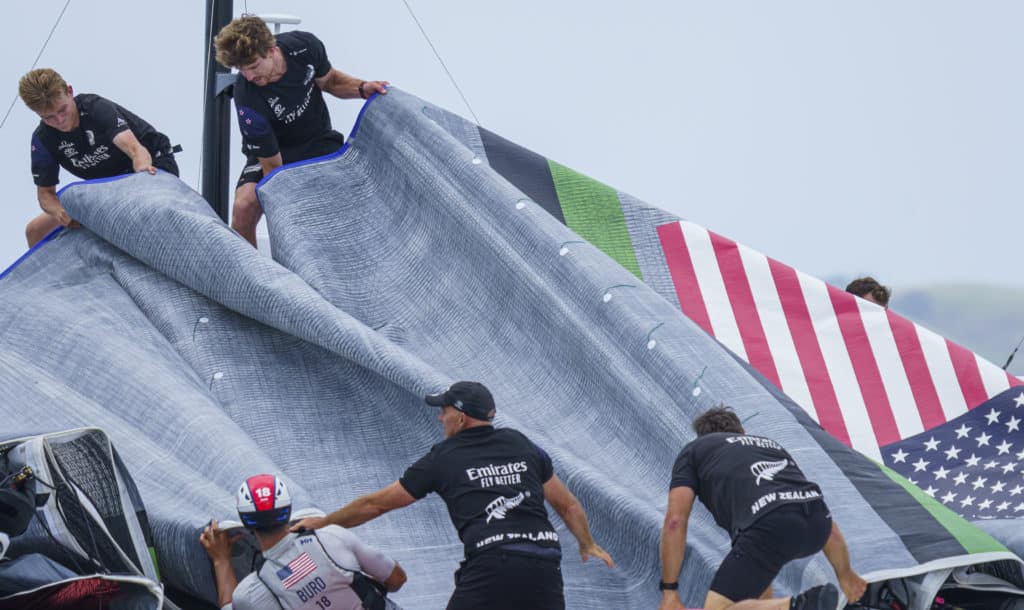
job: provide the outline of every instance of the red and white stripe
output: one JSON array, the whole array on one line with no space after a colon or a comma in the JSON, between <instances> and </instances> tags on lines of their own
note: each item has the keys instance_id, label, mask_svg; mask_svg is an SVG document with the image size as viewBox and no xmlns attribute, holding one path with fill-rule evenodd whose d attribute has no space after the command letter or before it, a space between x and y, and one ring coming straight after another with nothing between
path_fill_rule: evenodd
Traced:
<instances>
[{"instance_id":1,"label":"red and white stripe","mask_svg":"<svg viewBox=\"0 0 1024 610\"><path fill-rule=\"evenodd\" d=\"M315 571L317 566L306 552L303 552L295 559L290 562L287 567L293 572L281 582L286 589L289 589L296 584Z\"/></svg>"},{"instance_id":2,"label":"red and white stripe","mask_svg":"<svg viewBox=\"0 0 1024 610\"><path fill-rule=\"evenodd\" d=\"M968 350L892 312L796 270L688 221L660 225L657 230L683 313L778 386L836 438L867 455L880 460L879 448L947 422L1004 390L1024 383Z\"/></svg>"}]
</instances>

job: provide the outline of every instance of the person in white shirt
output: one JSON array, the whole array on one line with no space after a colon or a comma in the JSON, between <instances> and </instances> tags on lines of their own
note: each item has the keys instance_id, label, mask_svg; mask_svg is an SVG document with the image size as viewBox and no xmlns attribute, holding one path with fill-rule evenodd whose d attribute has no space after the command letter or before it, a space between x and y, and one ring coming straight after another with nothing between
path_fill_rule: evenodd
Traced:
<instances>
[{"instance_id":1,"label":"person in white shirt","mask_svg":"<svg viewBox=\"0 0 1024 610\"><path fill-rule=\"evenodd\" d=\"M243 525L254 534L262 552L262 562L256 570L238 582L231 564L232 538L213 521L202 532L199 539L213 562L218 594L218 604L224 609L246 610L267 608L353 610L386 610L399 608L385 594L396 591L406 582L406 574L398 563L364 542L352 532L337 525L314 531L293 533L288 530L291 513L291 499L284 482L274 475L257 475L248 478L241 486L236 497L239 516Z\"/></svg>"}]
</instances>

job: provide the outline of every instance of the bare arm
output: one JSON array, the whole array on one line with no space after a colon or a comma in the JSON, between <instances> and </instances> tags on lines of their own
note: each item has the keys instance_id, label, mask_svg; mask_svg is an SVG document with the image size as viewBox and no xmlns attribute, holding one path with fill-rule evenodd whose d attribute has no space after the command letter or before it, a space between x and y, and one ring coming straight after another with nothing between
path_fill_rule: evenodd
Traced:
<instances>
[{"instance_id":1,"label":"bare arm","mask_svg":"<svg viewBox=\"0 0 1024 610\"><path fill-rule=\"evenodd\" d=\"M278 153L271 157L257 157L262 169L264 177L269 176L272 171L283 164L282 154Z\"/></svg>"},{"instance_id":2,"label":"bare arm","mask_svg":"<svg viewBox=\"0 0 1024 610\"><path fill-rule=\"evenodd\" d=\"M360 570L379 583L388 591L395 592L403 586L407 579L405 572L397 560L391 559L380 550L367 544L358 537L352 530L336 528L335 534L348 539L348 548L355 556Z\"/></svg>"},{"instance_id":3,"label":"bare arm","mask_svg":"<svg viewBox=\"0 0 1024 610\"><path fill-rule=\"evenodd\" d=\"M74 228L80 225L71 218L64 209L57 196L56 191L56 186L37 186L37 197L40 207L44 212L58 220L64 227Z\"/></svg>"},{"instance_id":4,"label":"bare arm","mask_svg":"<svg viewBox=\"0 0 1024 610\"><path fill-rule=\"evenodd\" d=\"M682 486L673 488L669 492L668 505L662 530L660 550L662 569L662 582L669 583L674 583L678 582L684 556L688 522L695 498L694 490L688 487ZM677 591L667 590L662 592L661 610L682 608L682 603Z\"/></svg>"},{"instance_id":5,"label":"bare arm","mask_svg":"<svg viewBox=\"0 0 1024 610\"><path fill-rule=\"evenodd\" d=\"M134 172L146 171L151 174L155 174L156 169L153 165L151 156L149 152L138 140L132 131L128 129L117 134L113 139L113 143L123 152L132 159Z\"/></svg>"},{"instance_id":6,"label":"bare arm","mask_svg":"<svg viewBox=\"0 0 1024 610\"><path fill-rule=\"evenodd\" d=\"M231 605L234 591L237 586L237 579L231 564L231 540L226 532L218 529L216 519L202 531L199 541L206 550L213 564L218 595L218 606L222 608Z\"/></svg>"},{"instance_id":7,"label":"bare arm","mask_svg":"<svg viewBox=\"0 0 1024 610\"><path fill-rule=\"evenodd\" d=\"M407 579L406 573L396 560L394 568L386 580L382 583L388 592L393 592L397 591L403 586Z\"/></svg>"},{"instance_id":8,"label":"bare arm","mask_svg":"<svg viewBox=\"0 0 1024 610\"><path fill-rule=\"evenodd\" d=\"M332 68L327 74L315 80L320 89L342 99L348 99L368 97L374 93L386 93L387 81L363 81ZM362 91L359 90L362 83Z\"/></svg>"},{"instance_id":9,"label":"bare arm","mask_svg":"<svg viewBox=\"0 0 1024 610\"><path fill-rule=\"evenodd\" d=\"M556 475L552 476L543 486L545 499L550 503L565 523L577 540L582 560L586 561L589 557L594 556L605 562L608 567L614 567L614 563L610 555L593 540L585 513L577 498L572 494Z\"/></svg>"},{"instance_id":10,"label":"bare arm","mask_svg":"<svg viewBox=\"0 0 1024 610\"><path fill-rule=\"evenodd\" d=\"M347 528L353 528L392 510L406 506L416 501L414 497L406 491L399 482L395 482L375 492L363 496L324 517L310 517L303 519L292 526L291 530L296 531L300 529L317 529L330 525L337 525Z\"/></svg>"},{"instance_id":11,"label":"bare arm","mask_svg":"<svg viewBox=\"0 0 1024 610\"><path fill-rule=\"evenodd\" d=\"M823 549L824 553L834 570L844 593L850 603L857 601L863 596L867 586L867 582L852 569L845 539L839 529L837 524L833 521L830 535Z\"/></svg>"},{"instance_id":12,"label":"bare arm","mask_svg":"<svg viewBox=\"0 0 1024 610\"><path fill-rule=\"evenodd\" d=\"M65 227L70 221L70 217L68 217L59 200L56 193L56 185L52 186L37 186L37 198L41 209L46 213L58 219Z\"/></svg>"}]
</instances>

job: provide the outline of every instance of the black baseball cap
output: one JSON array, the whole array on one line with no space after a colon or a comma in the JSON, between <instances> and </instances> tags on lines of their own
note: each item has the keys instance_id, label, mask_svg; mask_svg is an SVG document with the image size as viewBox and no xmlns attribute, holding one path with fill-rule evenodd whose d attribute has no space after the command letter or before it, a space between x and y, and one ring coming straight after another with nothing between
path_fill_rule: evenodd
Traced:
<instances>
[{"instance_id":1,"label":"black baseball cap","mask_svg":"<svg viewBox=\"0 0 1024 610\"><path fill-rule=\"evenodd\" d=\"M495 417L496 409L493 397L487 387L478 382L460 381L451 385L446 391L436 394L426 395L425 400L428 405L440 407L445 406L451 406L471 417L488 422Z\"/></svg>"}]
</instances>

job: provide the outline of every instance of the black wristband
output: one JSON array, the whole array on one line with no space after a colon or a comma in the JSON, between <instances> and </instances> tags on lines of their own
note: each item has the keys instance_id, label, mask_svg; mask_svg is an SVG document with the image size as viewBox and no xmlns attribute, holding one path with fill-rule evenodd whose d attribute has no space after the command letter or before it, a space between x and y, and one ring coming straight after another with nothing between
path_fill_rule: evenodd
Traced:
<instances>
[{"instance_id":1,"label":"black wristband","mask_svg":"<svg viewBox=\"0 0 1024 610\"><path fill-rule=\"evenodd\" d=\"M678 590L679 584L678 582L671 583L667 583L662 580L659 584L659 590L665 591L666 590Z\"/></svg>"},{"instance_id":2,"label":"black wristband","mask_svg":"<svg viewBox=\"0 0 1024 610\"><path fill-rule=\"evenodd\" d=\"M367 95L365 94L364 87L366 84L365 80L361 82L358 88L359 93L361 98L365 100L366 98L367 100Z\"/></svg>"}]
</instances>

